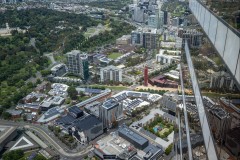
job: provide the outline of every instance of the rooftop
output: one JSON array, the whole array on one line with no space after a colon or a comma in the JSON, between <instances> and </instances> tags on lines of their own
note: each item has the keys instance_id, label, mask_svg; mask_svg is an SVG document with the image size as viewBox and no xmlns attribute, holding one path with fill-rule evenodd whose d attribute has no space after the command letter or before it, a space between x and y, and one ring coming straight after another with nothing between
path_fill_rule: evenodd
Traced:
<instances>
[{"instance_id":1,"label":"rooftop","mask_svg":"<svg viewBox=\"0 0 240 160\"><path fill-rule=\"evenodd\" d=\"M21 115L23 111L21 110L9 109L5 111L7 112L13 116Z\"/></svg>"},{"instance_id":2,"label":"rooftop","mask_svg":"<svg viewBox=\"0 0 240 160\"><path fill-rule=\"evenodd\" d=\"M85 118L74 121L74 126L80 131L82 131L90 129L94 126L97 125L101 124L102 122L94 116L92 115L90 115L86 117Z\"/></svg>"},{"instance_id":3,"label":"rooftop","mask_svg":"<svg viewBox=\"0 0 240 160\"><path fill-rule=\"evenodd\" d=\"M68 111L74 113L75 114L79 114L83 112L80 108L76 106L72 106L72 107L68 109Z\"/></svg>"},{"instance_id":4,"label":"rooftop","mask_svg":"<svg viewBox=\"0 0 240 160\"><path fill-rule=\"evenodd\" d=\"M134 141L140 144L141 145L146 144L144 143L148 143L148 140L132 130L126 126L124 125L123 125L119 127L118 132L123 134L124 135L128 137Z\"/></svg>"},{"instance_id":5,"label":"rooftop","mask_svg":"<svg viewBox=\"0 0 240 160\"><path fill-rule=\"evenodd\" d=\"M73 55L76 56L81 53L80 52L79 50L73 50L65 54L69 55Z\"/></svg>"},{"instance_id":6,"label":"rooftop","mask_svg":"<svg viewBox=\"0 0 240 160\"><path fill-rule=\"evenodd\" d=\"M17 127L10 126L6 126L0 125L0 145L6 138L7 140L7 137L11 135L15 130L16 132Z\"/></svg>"},{"instance_id":7,"label":"rooftop","mask_svg":"<svg viewBox=\"0 0 240 160\"><path fill-rule=\"evenodd\" d=\"M108 100L103 103L102 107L106 109L111 109L119 105L119 103L113 98L109 98Z\"/></svg>"}]
</instances>

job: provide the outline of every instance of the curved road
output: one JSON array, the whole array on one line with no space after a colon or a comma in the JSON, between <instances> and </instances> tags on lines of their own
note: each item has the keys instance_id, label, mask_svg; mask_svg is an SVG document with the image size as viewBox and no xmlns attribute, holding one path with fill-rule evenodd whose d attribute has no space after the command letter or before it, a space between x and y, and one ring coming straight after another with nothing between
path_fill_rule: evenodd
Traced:
<instances>
[{"instance_id":1,"label":"curved road","mask_svg":"<svg viewBox=\"0 0 240 160\"><path fill-rule=\"evenodd\" d=\"M82 151L74 153L67 152L54 140L39 126L40 127L35 127L37 126L30 123L21 122L17 122L11 121L1 120L0 123L2 125L7 125L18 126L26 128L30 130L32 130L38 133L43 139L44 137L45 142L47 142L52 145L57 152L64 157L75 158L81 158L85 155L92 150L93 150L93 148L92 146L88 146L87 148Z\"/></svg>"}]
</instances>

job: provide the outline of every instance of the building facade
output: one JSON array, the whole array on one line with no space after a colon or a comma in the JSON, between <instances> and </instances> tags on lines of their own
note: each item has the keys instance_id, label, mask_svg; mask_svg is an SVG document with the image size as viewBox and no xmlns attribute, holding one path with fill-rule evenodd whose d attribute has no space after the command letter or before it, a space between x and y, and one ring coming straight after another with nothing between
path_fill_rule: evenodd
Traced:
<instances>
[{"instance_id":1,"label":"building facade","mask_svg":"<svg viewBox=\"0 0 240 160\"><path fill-rule=\"evenodd\" d=\"M183 38L183 44L181 45L185 46L185 42L187 41L191 49L192 48L197 48L201 47L202 43L203 35L203 33L198 31L195 29L185 29L187 30L183 30L182 37L180 38Z\"/></svg>"},{"instance_id":2,"label":"building facade","mask_svg":"<svg viewBox=\"0 0 240 160\"><path fill-rule=\"evenodd\" d=\"M157 29L144 29L143 34L143 47L149 49L157 49L159 47L158 43L159 35L157 33Z\"/></svg>"},{"instance_id":3,"label":"building facade","mask_svg":"<svg viewBox=\"0 0 240 160\"><path fill-rule=\"evenodd\" d=\"M104 127L111 128L113 127L115 122L121 117L123 112L123 108L122 104L117 102L114 98L111 98L109 99L102 104L102 106L100 106L99 111L99 116L103 123Z\"/></svg>"},{"instance_id":4,"label":"building facade","mask_svg":"<svg viewBox=\"0 0 240 160\"><path fill-rule=\"evenodd\" d=\"M68 72L71 73L81 76L84 80L87 80L89 77L89 70L88 57L86 53L82 53L78 50L74 50L72 51L67 53L67 62Z\"/></svg>"},{"instance_id":5,"label":"building facade","mask_svg":"<svg viewBox=\"0 0 240 160\"><path fill-rule=\"evenodd\" d=\"M120 69L112 65L110 66L108 66L104 68L101 68L100 72L100 76L101 82L107 82L111 81L118 82L122 82L122 69Z\"/></svg>"},{"instance_id":6,"label":"building facade","mask_svg":"<svg viewBox=\"0 0 240 160\"><path fill-rule=\"evenodd\" d=\"M62 76L67 72L66 65L62 63L60 64L59 64L51 68L51 71L53 76L57 76L61 77Z\"/></svg>"}]
</instances>

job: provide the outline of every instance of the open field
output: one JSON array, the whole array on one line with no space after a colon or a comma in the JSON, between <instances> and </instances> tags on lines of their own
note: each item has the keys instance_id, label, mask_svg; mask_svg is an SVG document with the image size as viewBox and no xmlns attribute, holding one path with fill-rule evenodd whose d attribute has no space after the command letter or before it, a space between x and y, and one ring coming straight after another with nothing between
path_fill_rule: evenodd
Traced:
<instances>
[{"instance_id":1,"label":"open field","mask_svg":"<svg viewBox=\"0 0 240 160\"><path fill-rule=\"evenodd\" d=\"M115 86L101 85L90 85L90 87L91 87L95 88L94 87L98 88L102 87L112 89L110 90L114 90L119 91L124 90L128 88L124 86Z\"/></svg>"},{"instance_id":2,"label":"open field","mask_svg":"<svg viewBox=\"0 0 240 160\"><path fill-rule=\"evenodd\" d=\"M114 60L121 56L123 54L116 52L114 52L110 54L109 53L108 58L109 58Z\"/></svg>"}]
</instances>

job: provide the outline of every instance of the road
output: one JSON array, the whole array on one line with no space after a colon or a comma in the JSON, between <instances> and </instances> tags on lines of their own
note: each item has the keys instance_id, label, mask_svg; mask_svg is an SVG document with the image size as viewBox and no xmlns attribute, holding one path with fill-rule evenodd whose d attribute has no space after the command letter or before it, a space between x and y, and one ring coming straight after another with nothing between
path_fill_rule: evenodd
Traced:
<instances>
[{"instance_id":1,"label":"road","mask_svg":"<svg viewBox=\"0 0 240 160\"><path fill-rule=\"evenodd\" d=\"M79 152L75 152L75 153L70 152L63 148L62 144L58 144L57 141L50 136L50 133L46 133L46 131L42 126L38 124L34 124L22 122L18 122L2 120L1 118L0 125L15 126L17 126L28 129L33 131L43 138L45 143L47 142L47 145L52 146L62 157L66 157L66 159L81 159L89 152L93 150L93 148L91 145L86 148L83 150Z\"/></svg>"}]
</instances>

